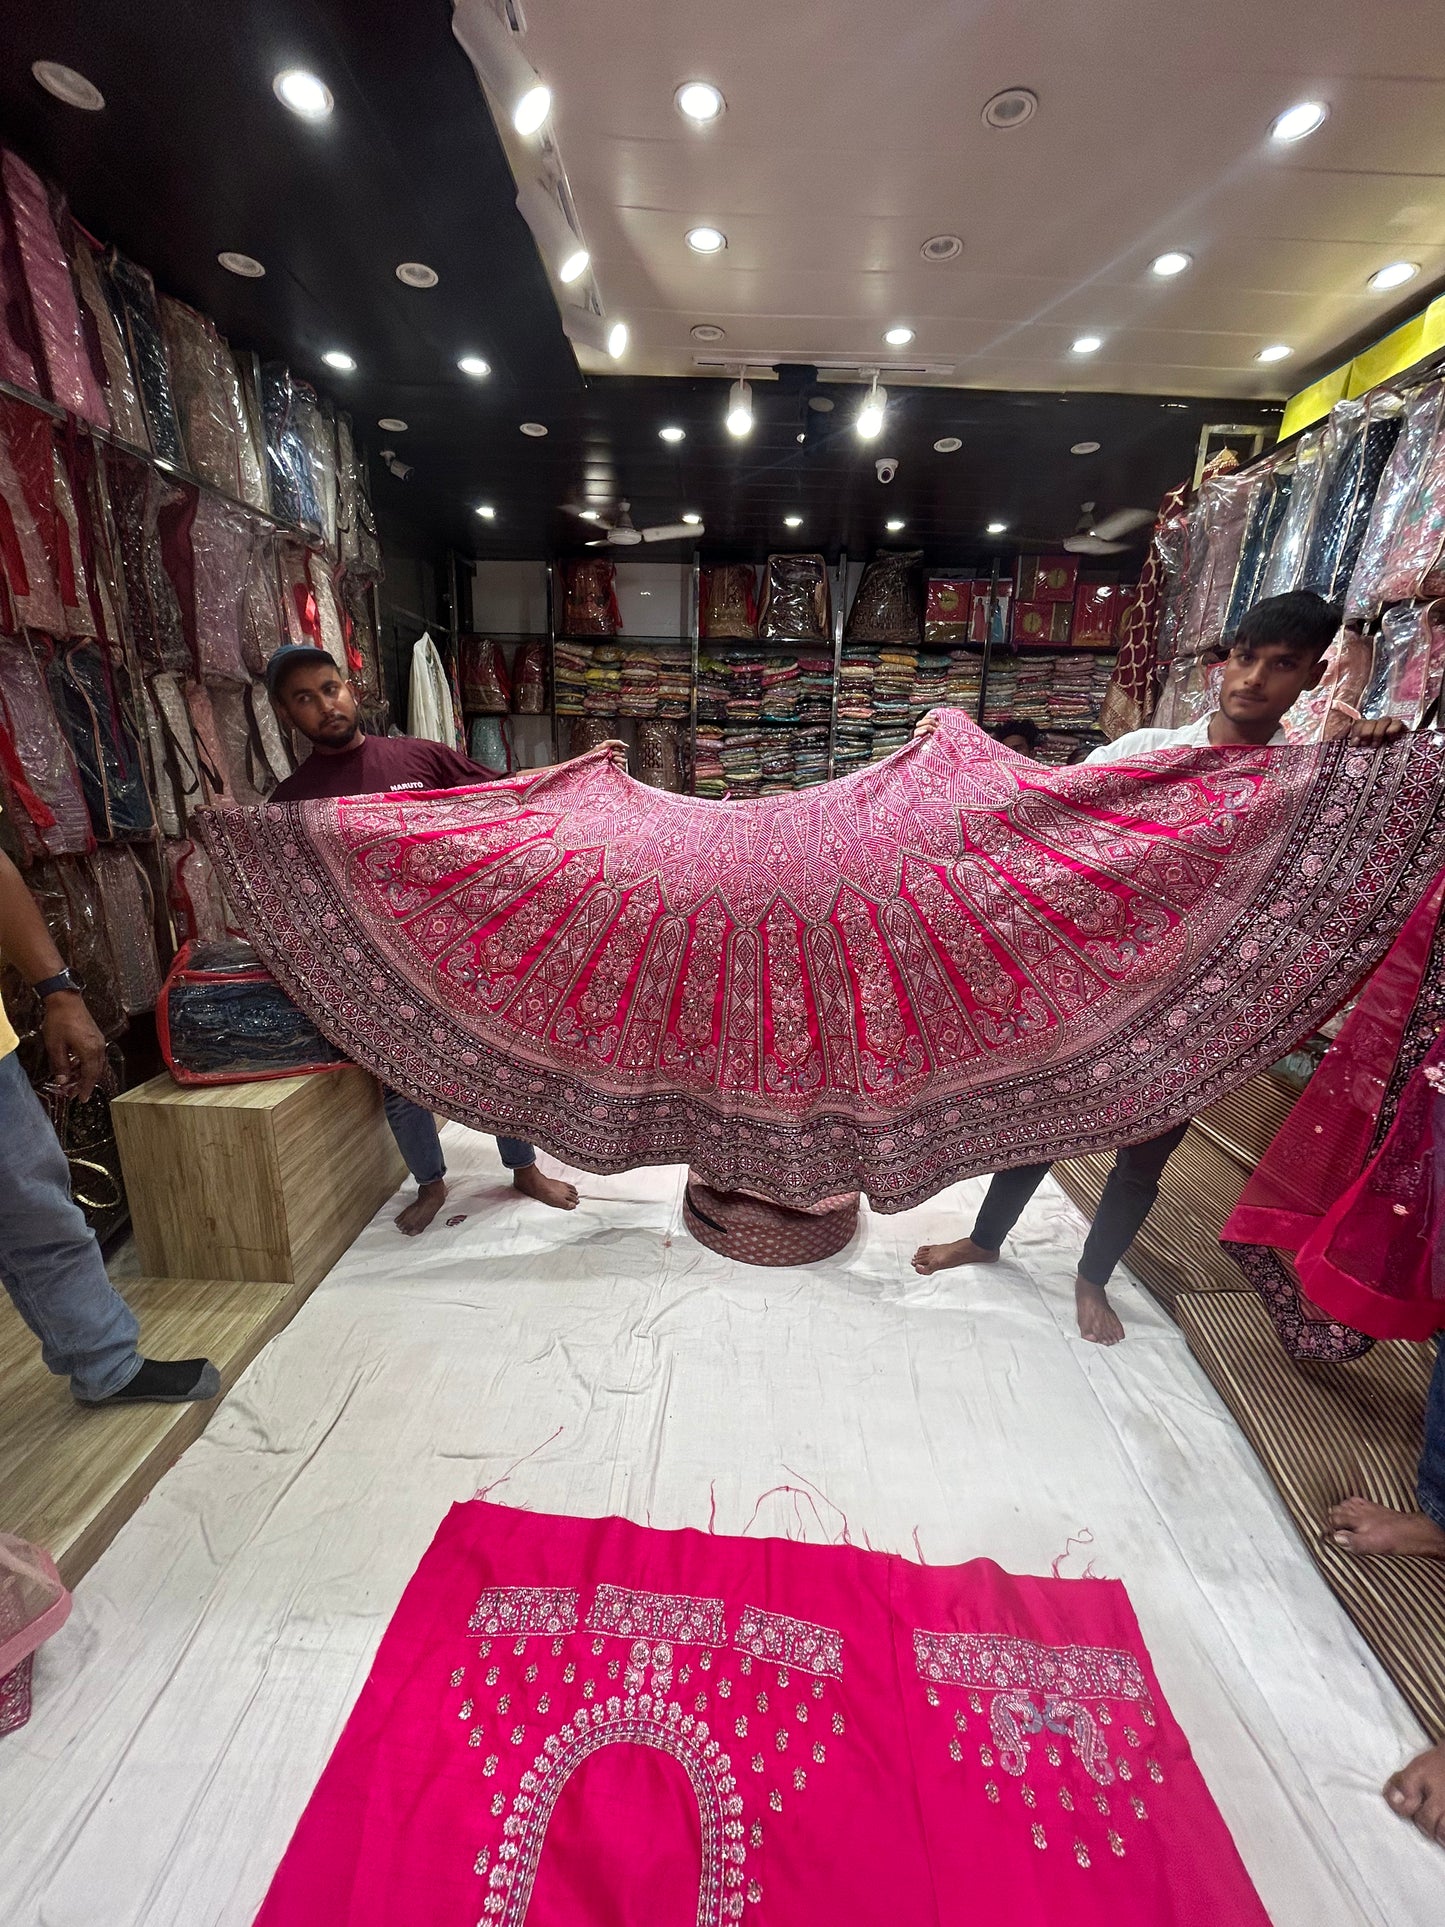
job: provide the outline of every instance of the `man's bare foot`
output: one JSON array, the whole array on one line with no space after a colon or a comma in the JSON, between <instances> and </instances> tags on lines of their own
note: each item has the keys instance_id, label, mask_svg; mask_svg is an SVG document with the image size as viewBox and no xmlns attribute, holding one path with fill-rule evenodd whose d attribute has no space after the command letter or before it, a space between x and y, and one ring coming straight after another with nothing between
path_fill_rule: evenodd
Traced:
<instances>
[{"instance_id":1,"label":"man's bare foot","mask_svg":"<svg viewBox=\"0 0 1445 1927\"><path fill-rule=\"evenodd\" d=\"M1079 1276L1076 1280L1076 1305L1080 1335L1088 1341L1104 1345L1112 1345L1121 1341L1126 1333L1121 1321L1108 1300L1106 1289Z\"/></svg>"},{"instance_id":2,"label":"man's bare foot","mask_svg":"<svg viewBox=\"0 0 1445 1927\"><path fill-rule=\"evenodd\" d=\"M972 1264L990 1264L998 1262L1001 1252L987 1250L968 1237L954 1242L920 1246L912 1258L913 1268L921 1274L928 1275L943 1269Z\"/></svg>"},{"instance_id":3,"label":"man's bare foot","mask_svg":"<svg viewBox=\"0 0 1445 1927\"><path fill-rule=\"evenodd\" d=\"M447 1196L447 1188L444 1180L438 1180L419 1185L417 1197L399 1213L395 1221L398 1228L407 1236L417 1235L428 1227L439 1211Z\"/></svg>"},{"instance_id":4,"label":"man's bare foot","mask_svg":"<svg viewBox=\"0 0 1445 1927\"><path fill-rule=\"evenodd\" d=\"M1441 1744L1420 1755L1388 1781L1384 1790L1386 1800L1397 1814L1412 1821L1429 1838L1445 1846L1445 1744Z\"/></svg>"},{"instance_id":5,"label":"man's bare foot","mask_svg":"<svg viewBox=\"0 0 1445 1927\"><path fill-rule=\"evenodd\" d=\"M517 1190L543 1204L561 1210L572 1210L579 1204L579 1193L570 1183L544 1175L535 1163L514 1170L513 1177L514 1186Z\"/></svg>"},{"instance_id":6,"label":"man's bare foot","mask_svg":"<svg viewBox=\"0 0 1445 1927\"><path fill-rule=\"evenodd\" d=\"M1408 1556L1445 1558L1445 1531L1425 1514L1400 1512L1353 1496L1330 1509L1328 1521L1334 1543L1358 1555Z\"/></svg>"}]
</instances>

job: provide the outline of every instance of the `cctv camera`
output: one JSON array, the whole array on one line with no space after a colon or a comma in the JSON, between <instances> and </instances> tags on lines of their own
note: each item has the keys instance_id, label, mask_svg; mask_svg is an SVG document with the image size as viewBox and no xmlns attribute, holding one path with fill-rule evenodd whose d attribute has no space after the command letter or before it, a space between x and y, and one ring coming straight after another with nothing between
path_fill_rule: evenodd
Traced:
<instances>
[{"instance_id":1,"label":"cctv camera","mask_svg":"<svg viewBox=\"0 0 1445 1927\"><path fill-rule=\"evenodd\" d=\"M896 476L899 464L896 458L887 457L876 460L875 469L879 482L883 484L892 483Z\"/></svg>"}]
</instances>

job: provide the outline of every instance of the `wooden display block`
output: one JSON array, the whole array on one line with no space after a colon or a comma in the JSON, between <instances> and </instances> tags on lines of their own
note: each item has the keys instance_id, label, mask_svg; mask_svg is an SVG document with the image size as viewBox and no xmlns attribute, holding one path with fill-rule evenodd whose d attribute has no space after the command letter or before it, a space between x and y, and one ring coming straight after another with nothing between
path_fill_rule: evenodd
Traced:
<instances>
[{"instance_id":1,"label":"wooden display block","mask_svg":"<svg viewBox=\"0 0 1445 1927\"><path fill-rule=\"evenodd\" d=\"M221 1278L311 1286L320 1280L405 1177L405 1168L383 1114L379 1085L360 1069L352 1066L322 1074L221 1086L181 1087L166 1073L112 1100L112 1112L141 1267L152 1276Z\"/></svg>"}]
</instances>

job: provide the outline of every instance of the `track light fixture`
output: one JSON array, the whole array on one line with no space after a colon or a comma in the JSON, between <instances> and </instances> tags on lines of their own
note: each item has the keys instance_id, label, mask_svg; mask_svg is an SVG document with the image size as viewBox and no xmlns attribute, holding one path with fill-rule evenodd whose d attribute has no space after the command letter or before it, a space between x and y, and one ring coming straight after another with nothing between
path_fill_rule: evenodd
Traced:
<instances>
[{"instance_id":1,"label":"track light fixture","mask_svg":"<svg viewBox=\"0 0 1445 1927\"><path fill-rule=\"evenodd\" d=\"M743 374L731 387L726 422L727 431L736 438L745 437L751 432L753 425L752 390Z\"/></svg>"},{"instance_id":2,"label":"track light fixture","mask_svg":"<svg viewBox=\"0 0 1445 1927\"><path fill-rule=\"evenodd\" d=\"M551 112L551 94L522 52L517 39L488 0L454 0L452 31L471 60L482 87L506 115L519 135L529 136L539 131Z\"/></svg>"},{"instance_id":3,"label":"track light fixture","mask_svg":"<svg viewBox=\"0 0 1445 1927\"><path fill-rule=\"evenodd\" d=\"M518 189L516 203L546 260L561 283L570 285L580 279L590 265L590 254L563 209L555 182L545 185L538 181L527 181Z\"/></svg>"},{"instance_id":4,"label":"track light fixture","mask_svg":"<svg viewBox=\"0 0 1445 1927\"><path fill-rule=\"evenodd\" d=\"M862 439L871 440L877 437L884 424L888 390L878 384L876 371L855 423L857 432Z\"/></svg>"}]
</instances>

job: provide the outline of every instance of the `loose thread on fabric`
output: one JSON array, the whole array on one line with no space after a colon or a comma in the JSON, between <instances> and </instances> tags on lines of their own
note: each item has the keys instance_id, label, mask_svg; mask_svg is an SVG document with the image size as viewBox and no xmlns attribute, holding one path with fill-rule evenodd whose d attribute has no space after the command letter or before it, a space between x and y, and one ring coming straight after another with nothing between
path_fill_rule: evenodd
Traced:
<instances>
[{"instance_id":1,"label":"loose thread on fabric","mask_svg":"<svg viewBox=\"0 0 1445 1927\"><path fill-rule=\"evenodd\" d=\"M486 1485L479 1488L473 1495L474 1500L485 1500L491 1492L507 1481L522 1464L533 1458L559 1437L566 1428L560 1424L551 1435L530 1451L518 1459L500 1476Z\"/></svg>"}]
</instances>

